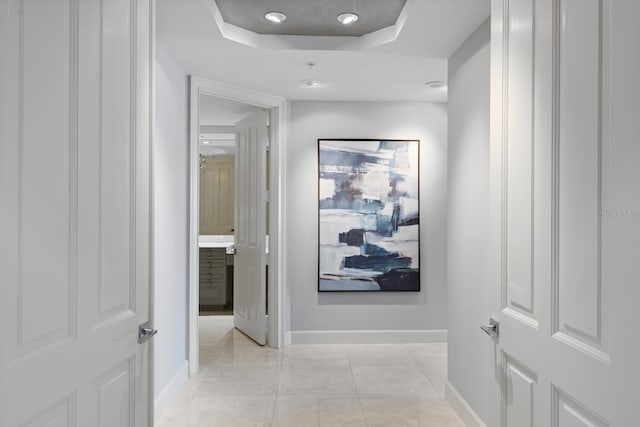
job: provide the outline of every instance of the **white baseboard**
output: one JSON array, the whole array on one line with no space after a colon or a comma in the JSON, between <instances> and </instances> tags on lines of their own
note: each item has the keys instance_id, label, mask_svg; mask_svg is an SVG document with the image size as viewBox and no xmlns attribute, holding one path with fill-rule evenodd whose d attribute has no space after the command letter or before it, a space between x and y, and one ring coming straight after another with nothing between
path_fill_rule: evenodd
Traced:
<instances>
[{"instance_id":1,"label":"white baseboard","mask_svg":"<svg viewBox=\"0 0 640 427\"><path fill-rule=\"evenodd\" d=\"M447 381L445 385L445 398L457 413L466 426L471 427L488 427L469 405L459 392Z\"/></svg>"},{"instance_id":2,"label":"white baseboard","mask_svg":"<svg viewBox=\"0 0 640 427\"><path fill-rule=\"evenodd\" d=\"M447 342L447 330L371 330L329 331L290 331L291 337L290 344L365 344L388 343L440 343Z\"/></svg>"},{"instance_id":3,"label":"white baseboard","mask_svg":"<svg viewBox=\"0 0 640 427\"><path fill-rule=\"evenodd\" d=\"M185 359L184 363L167 385L158 395L158 396L154 401L154 419L157 420L161 417L166 410L171 404L181 388L186 382L188 378L188 363Z\"/></svg>"},{"instance_id":4,"label":"white baseboard","mask_svg":"<svg viewBox=\"0 0 640 427\"><path fill-rule=\"evenodd\" d=\"M284 346L290 346L292 343L292 333L291 331L284 333Z\"/></svg>"}]
</instances>

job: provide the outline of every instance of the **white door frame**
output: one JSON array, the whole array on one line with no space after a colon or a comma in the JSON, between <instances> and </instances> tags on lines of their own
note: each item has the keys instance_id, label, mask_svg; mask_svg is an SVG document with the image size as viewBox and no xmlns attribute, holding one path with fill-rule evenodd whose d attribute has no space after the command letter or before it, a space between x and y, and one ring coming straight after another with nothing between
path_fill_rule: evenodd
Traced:
<instances>
[{"instance_id":1,"label":"white door frame","mask_svg":"<svg viewBox=\"0 0 640 427\"><path fill-rule=\"evenodd\" d=\"M199 158L198 153L199 133L199 95L207 95L243 103L272 110L271 123L269 210L269 251L268 258L269 270L268 279L269 285L267 297L269 308L267 343L270 347L279 348L284 344L285 289L284 246L284 187L285 165L284 158L286 138L287 103L286 99L196 77L190 76L190 185L189 214L189 307L188 358L190 375L197 373L199 364L198 355L199 342L198 333L199 291L199 256L198 237L199 213L196 207L199 196Z\"/></svg>"}]
</instances>

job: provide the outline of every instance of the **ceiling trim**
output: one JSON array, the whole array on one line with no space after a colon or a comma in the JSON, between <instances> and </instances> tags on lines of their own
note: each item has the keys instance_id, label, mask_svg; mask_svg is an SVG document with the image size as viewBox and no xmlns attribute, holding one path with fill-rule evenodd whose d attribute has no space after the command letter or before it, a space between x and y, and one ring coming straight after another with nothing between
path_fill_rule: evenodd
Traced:
<instances>
[{"instance_id":1,"label":"ceiling trim","mask_svg":"<svg viewBox=\"0 0 640 427\"><path fill-rule=\"evenodd\" d=\"M191 76L190 77L190 85L198 87L197 96L203 95L207 95L237 102L251 105L262 108L269 109L276 107L281 108L285 105L286 99L278 96L271 95L256 91L224 83Z\"/></svg>"},{"instance_id":2,"label":"ceiling trim","mask_svg":"<svg viewBox=\"0 0 640 427\"><path fill-rule=\"evenodd\" d=\"M208 6L223 37L230 40L255 48L268 49L319 50L341 50L354 51L367 49L389 43L396 40L407 20L410 10L417 0L407 0L395 24L359 37L343 36L301 36L279 35L259 34L225 22L215 0L207 0Z\"/></svg>"}]
</instances>

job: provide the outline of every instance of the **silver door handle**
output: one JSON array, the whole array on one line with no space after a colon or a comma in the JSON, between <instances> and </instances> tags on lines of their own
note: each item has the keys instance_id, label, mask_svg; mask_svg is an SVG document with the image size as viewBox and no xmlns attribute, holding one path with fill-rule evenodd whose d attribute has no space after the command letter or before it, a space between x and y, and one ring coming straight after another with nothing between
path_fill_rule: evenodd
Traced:
<instances>
[{"instance_id":1,"label":"silver door handle","mask_svg":"<svg viewBox=\"0 0 640 427\"><path fill-rule=\"evenodd\" d=\"M485 333L493 338L498 338L499 334L499 324L496 320L492 319L490 319L490 321L488 325L484 325L479 328L485 332Z\"/></svg>"},{"instance_id":2,"label":"silver door handle","mask_svg":"<svg viewBox=\"0 0 640 427\"><path fill-rule=\"evenodd\" d=\"M147 342L150 338L158 333L158 330L153 329L151 328L147 328L148 324L145 324L140 326L138 331L139 333L137 342L140 344Z\"/></svg>"}]
</instances>

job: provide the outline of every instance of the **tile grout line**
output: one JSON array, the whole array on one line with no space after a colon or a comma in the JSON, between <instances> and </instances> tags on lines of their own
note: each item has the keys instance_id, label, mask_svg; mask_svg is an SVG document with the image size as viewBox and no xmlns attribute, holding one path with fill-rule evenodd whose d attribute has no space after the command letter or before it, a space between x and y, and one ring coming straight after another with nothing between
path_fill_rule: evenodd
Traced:
<instances>
[{"instance_id":1,"label":"tile grout line","mask_svg":"<svg viewBox=\"0 0 640 427\"><path fill-rule=\"evenodd\" d=\"M358 385L355 374L355 368L361 365L353 365L353 360L358 358L360 353L361 348L351 349L344 344L341 349L344 353L340 352L346 356L354 387L355 394L354 398L357 398L358 405L350 406L356 411L352 414L355 416L359 409L358 417L366 425L370 425L365 410L363 399L368 397L377 396L377 394L363 394L361 389ZM272 425L276 420L275 416L278 410L278 403L281 398L286 397L280 391L279 387L282 382L283 376L283 370L285 366L285 358L288 356L283 349L282 351L277 352L277 361L275 365L268 364L276 368L277 376L275 377L273 398L271 410L264 413L265 425ZM408 345L399 343L398 349L402 348L405 351L401 354L409 354L410 358L404 360L412 361L411 365L415 366L427 381L435 393L434 399L442 400L443 398L437 389L434 382L428 374L428 369L419 362L418 359L435 357L436 359L441 356L440 351L431 352L425 351L420 347L416 349L416 354L410 351ZM208 372L216 369L223 353L230 349L235 350L233 337L223 339L218 340L224 342L222 347L214 352L207 352L211 359L206 359L208 363ZM312 390L317 392L311 395L315 398L315 414L308 413L309 417L313 415L318 426L321 422L322 408L321 402L325 399L331 400L339 397L339 394L330 394L326 395L316 393L322 388ZM188 400L184 410L179 418L173 419L171 425L174 425L174 422L187 421L187 416L194 400L198 395L203 383L203 378L199 378L196 389L187 395ZM312 369L319 362L312 356L317 353L312 352L311 356L307 355L311 360L310 364ZM391 354L384 353L380 357L384 356L395 357L397 349L393 348ZM413 397L419 400L426 398L418 394ZM391 366L401 366L401 362L395 361ZM244 351L244 346L237 347L238 352ZM253 362L248 366L253 366L262 370L261 366L256 366ZM306 349L301 349L305 351L299 355L304 359ZM296 394L285 395L295 399ZM439 375L440 371L436 365L435 372ZM265 365L263 369L272 369ZM335 354L325 354L328 356L335 356ZM446 369L442 374L446 376ZM242 340L236 341L239 345ZM377 364L372 364L373 367L378 366ZM288 412L285 409L285 417ZM366 361L363 365L367 366ZM242 395L241 397L246 397L246 395ZM183 426L182 423L177 425ZM164 419L159 420L164 422ZM206 374L211 375L210 372ZM295 356L293 353L291 356ZM423 357L419 357L421 354ZM426 397L428 399L432 397ZM285 424L288 426L291 424ZM365 351L365 356L367 355Z\"/></svg>"},{"instance_id":2,"label":"tile grout line","mask_svg":"<svg viewBox=\"0 0 640 427\"><path fill-rule=\"evenodd\" d=\"M275 385L274 404L270 422L269 426L272 426L274 422L278 401L280 396L279 387L282 374L282 370L284 365L284 359L285 355L284 353L284 349L279 349L278 357L279 359L277 380Z\"/></svg>"},{"instance_id":3,"label":"tile grout line","mask_svg":"<svg viewBox=\"0 0 640 427\"><path fill-rule=\"evenodd\" d=\"M363 403L362 402L361 394L356 380L351 358L351 355L348 348L347 349L347 357L349 362L349 366L351 371L355 389L356 389L356 393L362 416L363 421L365 426L368 426L368 423L366 414Z\"/></svg>"}]
</instances>

